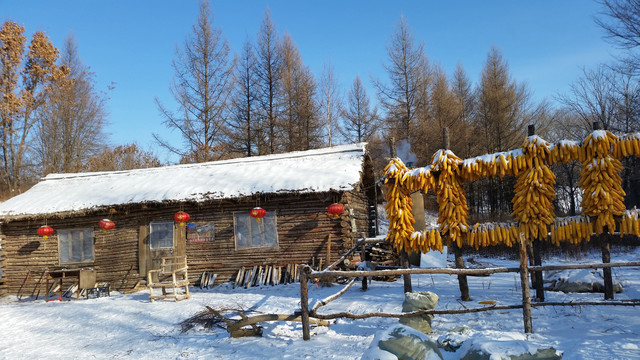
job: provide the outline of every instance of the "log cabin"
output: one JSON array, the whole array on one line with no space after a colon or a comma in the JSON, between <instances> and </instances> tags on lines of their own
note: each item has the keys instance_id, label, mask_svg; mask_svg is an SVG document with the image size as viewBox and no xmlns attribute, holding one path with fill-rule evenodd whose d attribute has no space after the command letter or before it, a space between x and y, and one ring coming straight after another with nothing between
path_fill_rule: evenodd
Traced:
<instances>
[{"instance_id":1,"label":"log cabin","mask_svg":"<svg viewBox=\"0 0 640 360\"><path fill-rule=\"evenodd\" d=\"M185 164L135 170L48 175L29 190L0 204L0 296L40 294L41 278L45 272L79 269L93 269L96 282L108 282L113 290L130 290L144 283L147 272L158 267L162 257L186 255L191 284L196 286L203 272L215 272L217 284L233 280L241 267L310 263L336 259L354 245L358 237L376 235L376 182L371 159L363 143L312 150L194 164ZM326 209L335 202L344 206L344 212L336 217L330 216ZM184 225L173 219L178 211L186 212L190 218ZM107 218L116 224L111 230L100 229L99 221ZM41 237L37 231L45 224L53 229L53 234ZM253 218L249 212L256 207L264 209L264 218Z\"/></svg>"}]
</instances>

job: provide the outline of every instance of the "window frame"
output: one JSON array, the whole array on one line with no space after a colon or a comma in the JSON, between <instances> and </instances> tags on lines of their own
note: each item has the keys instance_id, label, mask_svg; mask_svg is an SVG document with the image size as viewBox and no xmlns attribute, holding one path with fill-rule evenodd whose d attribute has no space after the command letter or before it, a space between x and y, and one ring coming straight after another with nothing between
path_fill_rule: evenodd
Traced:
<instances>
[{"instance_id":1,"label":"window frame","mask_svg":"<svg viewBox=\"0 0 640 360\"><path fill-rule=\"evenodd\" d=\"M59 265L87 264L91 264L95 262L95 244L96 242L94 228L71 228L69 229L65 229L57 230L58 248L58 255ZM74 249L73 243L74 241L72 233L79 232L83 235L81 250L81 260L74 260L73 247ZM87 255L84 248L85 239L83 238L88 234L90 238L89 244L91 248L90 253L90 259L84 257ZM63 248L67 249L68 255L68 260L63 260ZM70 245L63 247L63 242L66 242Z\"/></svg>"},{"instance_id":2,"label":"window frame","mask_svg":"<svg viewBox=\"0 0 640 360\"><path fill-rule=\"evenodd\" d=\"M279 250L279 240L277 222L277 211L267 211L265 217L258 222L257 219L252 218L249 211L233 211L234 233L234 246L236 251L242 250L261 249L268 249ZM267 244L263 243L258 245L253 245L253 236L254 230L260 231L263 236L272 236L274 239ZM245 228L248 224L248 234L239 233L240 229L242 229L242 222L244 222ZM247 236L246 246L242 238L243 234ZM265 226L269 226L269 229L265 233ZM242 220L238 218L242 216Z\"/></svg>"},{"instance_id":3,"label":"window frame","mask_svg":"<svg viewBox=\"0 0 640 360\"><path fill-rule=\"evenodd\" d=\"M176 236L175 225L173 221L150 221L149 224L149 249L154 250L164 250L171 249L175 248L176 240ZM158 225L160 224L170 224L171 232L171 246L162 246L165 244L160 244L160 246L154 247L153 234L154 233L153 228L154 225Z\"/></svg>"}]
</instances>

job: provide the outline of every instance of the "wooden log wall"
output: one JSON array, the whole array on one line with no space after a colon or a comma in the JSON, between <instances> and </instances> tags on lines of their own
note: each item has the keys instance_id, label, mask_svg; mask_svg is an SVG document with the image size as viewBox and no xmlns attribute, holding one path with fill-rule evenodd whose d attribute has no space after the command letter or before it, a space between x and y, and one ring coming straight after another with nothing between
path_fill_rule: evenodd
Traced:
<instances>
[{"instance_id":1,"label":"wooden log wall","mask_svg":"<svg viewBox=\"0 0 640 360\"><path fill-rule=\"evenodd\" d=\"M240 202L233 204L228 203L223 205L210 204L202 205L193 211L191 222L213 222L215 226L215 239L210 242L186 243L186 250L189 266L189 276L192 283L196 283L203 271L212 271L218 274L216 284L234 280L237 272L242 266L295 264L319 264L321 259L325 265L328 240L331 234L331 257L335 259L350 249L357 235L351 231L351 224L348 209L353 208L356 221L362 229L366 229L367 218L366 207L361 204L366 198L345 193L340 201L345 205L346 210L339 219L333 219L327 215L327 208L333 201L334 196L307 195L272 197L265 202L258 205L269 211L277 211L278 248L257 248L236 250L233 226L233 211L247 211L257 203Z\"/></svg>"},{"instance_id":2,"label":"wooden log wall","mask_svg":"<svg viewBox=\"0 0 640 360\"><path fill-rule=\"evenodd\" d=\"M23 296L30 296L40 290L41 297L46 293L44 284L38 289L37 285L45 270L52 271L63 269L86 268L94 268L97 272L96 282L110 282L112 290L119 290L133 287L138 280L137 247L137 220L121 216L110 216L116 223L116 229L104 232L99 228L98 221L106 216L94 216L48 220L47 224L55 229L54 234L45 239L37 235L37 229L45 222L33 221L17 221L2 225L2 231L4 239L0 261L3 283L0 288L0 295L17 295L24 282ZM93 228L94 232L94 262L71 264L59 264L58 240L57 231L62 230L78 229ZM70 285L75 280L71 279L63 282L63 288ZM24 283L27 273L31 273L28 282Z\"/></svg>"},{"instance_id":3,"label":"wooden log wall","mask_svg":"<svg viewBox=\"0 0 640 360\"><path fill-rule=\"evenodd\" d=\"M23 290L24 296L31 296L43 271L58 270L64 268L93 268L97 270L96 282L109 282L113 290L126 290L145 283L145 272L140 270L138 246L140 226L147 226L150 221L172 221L176 211L182 209L191 215L191 222L212 222L215 226L215 237L214 241L186 243L186 252L189 268L189 278L192 285L197 283L203 271L212 271L218 274L216 284L232 280L240 267L254 265L273 265L293 263L317 264L323 258L326 265L327 243L331 234L331 257L335 259L352 247L356 240L368 227L367 197L361 193L279 195L271 195L257 199L233 200L215 200L199 203L122 206L107 212L80 215L76 217L67 214L64 218L47 219L47 223L57 231L46 240L37 235L37 230L45 220L35 219L4 222L1 227L0 267L2 271L0 282L0 296L17 295L27 273L31 274ZM278 248L235 249L233 211L247 212L256 205L277 213ZM95 238L94 263L59 265L57 230L93 228ZM337 200L344 204L346 210L339 219L329 218L326 207ZM107 232L102 232L98 225L99 220L107 216L116 223L116 228ZM351 217L355 219L356 229L352 229ZM45 295L45 290L43 285L40 294Z\"/></svg>"}]
</instances>

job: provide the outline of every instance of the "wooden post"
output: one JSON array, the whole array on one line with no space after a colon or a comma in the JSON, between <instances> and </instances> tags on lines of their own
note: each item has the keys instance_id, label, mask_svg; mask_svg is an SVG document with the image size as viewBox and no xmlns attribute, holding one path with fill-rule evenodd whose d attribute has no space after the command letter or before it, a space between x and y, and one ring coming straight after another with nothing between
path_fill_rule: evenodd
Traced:
<instances>
[{"instance_id":1,"label":"wooden post","mask_svg":"<svg viewBox=\"0 0 640 360\"><path fill-rule=\"evenodd\" d=\"M539 302L545 302L544 288L543 275L542 271L534 271L536 294L536 300ZM541 253L541 249L542 243L538 240L533 241L533 257L535 266L542 266Z\"/></svg>"},{"instance_id":2,"label":"wooden post","mask_svg":"<svg viewBox=\"0 0 640 360\"><path fill-rule=\"evenodd\" d=\"M310 325L309 318L308 295L308 279L306 270L305 265L300 265L300 282L301 304L301 315L303 335L303 340L310 340Z\"/></svg>"},{"instance_id":3,"label":"wooden post","mask_svg":"<svg viewBox=\"0 0 640 360\"><path fill-rule=\"evenodd\" d=\"M410 294L412 291L411 274L409 273L405 273L407 274L403 274L404 290L405 293L409 292ZM406 269L410 269L410 265L407 252L403 249L400 254L401 267Z\"/></svg>"},{"instance_id":4,"label":"wooden post","mask_svg":"<svg viewBox=\"0 0 640 360\"><path fill-rule=\"evenodd\" d=\"M608 234L608 228L604 226L603 233L599 234L600 245L601 243L602 261L604 263L610 263L610 240ZM609 300L614 299L613 290L613 284L612 277L611 268L603 268L604 288L605 286L604 292L605 300ZM600 122L592 122L593 130L600 130L602 127Z\"/></svg>"},{"instance_id":5,"label":"wooden post","mask_svg":"<svg viewBox=\"0 0 640 360\"><path fill-rule=\"evenodd\" d=\"M525 333L533 333L532 324L530 291L527 258L527 247L524 233L519 233L520 261L520 271L522 294L523 320Z\"/></svg>"},{"instance_id":6,"label":"wooden post","mask_svg":"<svg viewBox=\"0 0 640 360\"><path fill-rule=\"evenodd\" d=\"M469 290L468 283L466 275L458 275L458 279L461 296L461 301L471 301L469 294ZM463 269L465 268L464 261L462 255L462 249L455 244L452 245L454 252L455 262L456 268ZM450 142L449 131L448 127L444 127L442 135L443 145L443 149L448 150L450 147Z\"/></svg>"},{"instance_id":7,"label":"wooden post","mask_svg":"<svg viewBox=\"0 0 640 360\"><path fill-rule=\"evenodd\" d=\"M544 301L544 294L543 273L540 271L534 271L531 275L533 284L536 291L536 300L542 302ZM540 239L534 239L532 243L533 265L538 266L542 266L541 253L541 247L542 245ZM528 125L528 136L535 136L535 125Z\"/></svg>"},{"instance_id":8,"label":"wooden post","mask_svg":"<svg viewBox=\"0 0 640 360\"><path fill-rule=\"evenodd\" d=\"M361 253L360 258L361 256L361 262L365 262L366 260L366 246L364 242L363 242L361 246ZM368 287L367 276L363 276L362 281L362 290L365 291L369 288Z\"/></svg>"},{"instance_id":9,"label":"wooden post","mask_svg":"<svg viewBox=\"0 0 640 360\"><path fill-rule=\"evenodd\" d=\"M461 301L471 301L468 284L467 275L460 274L456 277L458 277L459 287L461 295ZM462 254L462 249L455 244L451 244L454 250L455 264L457 269L464 269L465 267Z\"/></svg>"},{"instance_id":10,"label":"wooden post","mask_svg":"<svg viewBox=\"0 0 640 360\"><path fill-rule=\"evenodd\" d=\"M612 272L610 267L603 268L604 288L604 296L605 300L614 300L613 284L612 277ZM609 236L606 232L606 226L604 232L599 235L601 247L602 257L602 263L610 263L610 241Z\"/></svg>"},{"instance_id":11,"label":"wooden post","mask_svg":"<svg viewBox=\"0 0 640 360\"><path fill-rule=\"evenodd\" d=\"M330 263L331 265L331 248L332 238L332 234L330 234L328 235L327 246L327 254L326 261L327 267Z\"/></svg>"}]
</instances>

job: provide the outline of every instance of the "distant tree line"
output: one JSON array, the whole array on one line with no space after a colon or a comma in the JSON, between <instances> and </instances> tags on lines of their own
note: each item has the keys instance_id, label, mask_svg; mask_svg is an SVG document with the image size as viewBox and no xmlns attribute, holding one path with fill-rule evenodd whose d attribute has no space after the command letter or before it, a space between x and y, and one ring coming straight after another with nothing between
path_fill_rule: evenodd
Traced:
<instances>
[{"instance_id":1,"label":"distant tree line","mask_svg":"<svg viewBox=\"0 0 640 360\"><path fill-rule=\"evenodd\" d=\"M344 143L367 142L380 172L390 154L389 139L407 140L418 158L416 166L429 164L433 153L442 146L442 128L450 128L450 149L463 158L520 148L528 125L535 125L537 134L550 141L583 139L597 120L605 129L620 133L640 131L640 89L637 48L640 43L640 0L602 0L602 12L596 20L613 44L627 49L627 56L612 63L584 69L582 75L572 83L569 91L549 100L535 101L528 86L511 76L508 62L498 47L489 48L479 79L473 82L459 62L451 75L429 60L424 42L415 38L407 21L402 16L388 40L383 74L366 80L356 75L345 90L331 64L325 64L320 74L314 74L305 63L292 35L279 33L268 9L253 40L249 37L235 54L221 30L214 26L212 12L207 1L201 2L199 15L183 45L178 48L172 62L173 76L169 89L174 101L170 104L155 99L164 125L179 134L180 144L153 134L159 144L176 155L182 164L311 149ZM2 152L0 194L6 198L29 187L40 177L52 172L116 170L162 165L155 155L133 144L113 146L106 142L105 127L107 94L95 90L94 74L80 60L73 36L68 38L61 52L53 46L44 33L35 32L28 48L23 27L12 21L6 21L0 30L0 118L3 130L0 144ZM480 180L467 185L468 201L473 218L509 218L514 178ZM577 184L579 163L556 165L558 215L579 213L580 191ZM640 203L640 165L636 159L625 159L623 179L629 207Z\"/></svg>"}]
</instances>

